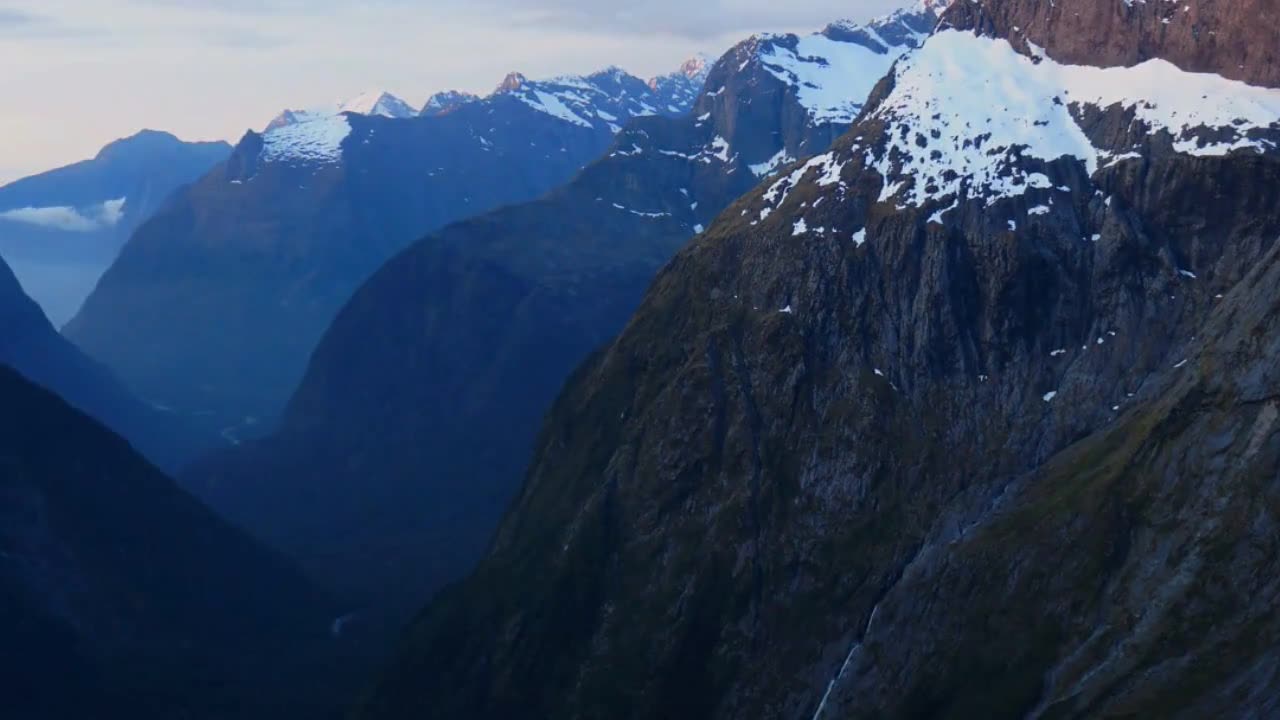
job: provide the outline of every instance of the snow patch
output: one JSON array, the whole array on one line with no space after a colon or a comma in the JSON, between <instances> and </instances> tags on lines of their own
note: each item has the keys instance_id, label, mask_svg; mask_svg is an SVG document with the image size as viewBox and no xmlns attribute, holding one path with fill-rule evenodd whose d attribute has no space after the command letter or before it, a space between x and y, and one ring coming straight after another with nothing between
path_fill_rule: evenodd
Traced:
<instances>
[{"instance_id":1,"label":"snow patch","mask_svg":"<svg viewBox=\"0 0 1280 720\"><path fill-rule=\"evenodd\" d=\"M1041 183L1024 169L1026 158L1048 162L1065 157L1079 159L1091 175L1113 152L1094 147L1075 118L1082 109L1120 106L1131 111L1150 133L1169 132L1176 152L1194 155L1221 155L1240 150L1265 151L1267 143L1250 135L1251 130L1280 128L1280 90L1252 86L1216 75L1186 72L1158 58L1130 67L1101 68L1060 64L1047 58L1038 62L1015 51L1008 41L949 29L937 33L897 65L894 90L872 115L887 122L887 145L878 154L868 149L867 162L886 178L887 194L906 206L918 206L947 197L995 199L1018 196ZM1214 140L1206 139L1204 128L1211 130Z\"/></svg>"},{"instance_id":2,"label":"snow patch","mask_svg":"<svg viewBox=\"0 0 1280 720\"><path fill-rule=\"evenodd\" d=\"M341 145L351 132L351 127L344 115L320 117L303 122L276 128L263 135L262 158L267 161L292 161L334 164L340 162L342 155Z\"/></svg>"}]
</instances>

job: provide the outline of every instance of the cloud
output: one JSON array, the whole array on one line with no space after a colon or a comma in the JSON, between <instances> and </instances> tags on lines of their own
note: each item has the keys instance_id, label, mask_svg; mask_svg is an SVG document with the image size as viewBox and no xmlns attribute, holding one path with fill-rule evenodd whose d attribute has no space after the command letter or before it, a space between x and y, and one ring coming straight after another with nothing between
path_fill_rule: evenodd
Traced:
<instances>
[{"instance_id":1,"label":"cloud","mask_svg":"<svg viewBox=\"0 0 1280 720\"><path fill-rule=\"evenodd\" d=\"M771 0L709 0L693 3L683 0L652 0L642 3L604 3L597 0L473 0L472 4L480 6L517 26L524 26L606 32L613 34L664 34L696 39L718 37L730 33L748 33L764 28L819 28L831 21L853 15L855 20L862 20L910 4L910 0L865 0L859 3L842 0L803 0L781 3Z\"/></svg>"},{"instance_id":2,"label":"cloud","mask_svg":"<svg viewBox=\"0 0 1280 720\"><path fill-rule=\"evenodd\" d=\"M41 227L72 232L90 232L115 225L123 218L124 198L111 200L89 208L83 213L75 208L63 206L47 207L27 207L0 212L0 219Z\"/></svg>"},{"instance_id":3,"label":"cloud","mask_svg":"<svg viewBox=\"0 0 1280 720\"><path fill-rule=\"evenodd\" d=\"M285 46L289 42L284 36L261 32L255 29L239 27L227 27L229 28L207 29L199 32L199 40L211 46L235 49L256 50L274 49Z\"/></svg>"},{"instance_id":4,"label":"cloud","mask_svg":"<svg viewBox=\"0 0 1280 720\"><path fill-rule=\"evenodd\" d=\"M11 26L28 24L37 21L39 17L29 13L9 8L0 7L0 26Z\"/></svg>"},{"instance_id":5,"label":"cloud","mask_svg":"<svg viewBox=\"0 0 1280 720\"><path fill-rule=\"evenodd\" d=\"M0 7L0 34L16 34L41 24L46 20L42 17L28 12L10 8Z\"/></svg>"}]
</instances>

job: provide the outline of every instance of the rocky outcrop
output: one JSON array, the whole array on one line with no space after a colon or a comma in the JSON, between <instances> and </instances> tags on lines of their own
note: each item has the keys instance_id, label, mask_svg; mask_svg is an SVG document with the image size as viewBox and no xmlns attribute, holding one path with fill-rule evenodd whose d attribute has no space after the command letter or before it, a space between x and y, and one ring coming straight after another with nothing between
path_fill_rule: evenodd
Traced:
<instances>
[{"instance_id":1,"label":"rocky outcrop","mask_svg":"<svg viewBox=\"0 0 1280 720\"><path fill-rule=\"evenodd\" d=\"M408 631L404 650L358 714L365 718L441 717L940 717L1253 716L1274 697L1275 592L1262 569L1274 518L1264 498L1278 443L1271 423L1270 314L1280 217L1273 199L1280 163L1273 141L1280 112L1243 119L1254 100L1269 108L1274 95L1215 80L1213 109L1191 124L1161 124L1176 100L1113 99L1084 71L1054 69L1054 52L958 29L964 17L1004 18L1041 3L956 3L924 48L899 64L857 124L827 153L788 168L734 205L663 270L621 336L576 372L546 420L524 487L476 573L435 600ZM1146 27L1137 19L1105 28L1138 42ZM1224 589L1220 572L1243 572L1242 589ZM1070 3L1074 11L1110 9L1116 2ZM1028 105L996 92L1012 84Z\"/></svg>"}]
</instances>

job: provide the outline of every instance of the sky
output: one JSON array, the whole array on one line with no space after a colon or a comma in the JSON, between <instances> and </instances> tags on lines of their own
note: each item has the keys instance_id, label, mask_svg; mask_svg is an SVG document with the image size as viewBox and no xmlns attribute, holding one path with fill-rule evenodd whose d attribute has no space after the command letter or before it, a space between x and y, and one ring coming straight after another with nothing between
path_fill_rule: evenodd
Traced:
<instances>
[{"instance_id":1,"label":"sky","mask_svg":"<svg viewBox=\"0 0 1280 720\"><path fill-rule=\"evenodd\" d=\"M590 71L615 64L643 78L670 71L698 51L714 57L753 32L811 32L836 19L866 20L910 1L901 0L363 0L0 0L0 169L0 184L93 156L102 145L143 128L167 130L187 140L237 139L249 128L260 128L282 109L321 106L373 89L386 89L418 107L434 92L450 88L485 94L513 69L533 78Z\"/></svg>"}]
</instances>

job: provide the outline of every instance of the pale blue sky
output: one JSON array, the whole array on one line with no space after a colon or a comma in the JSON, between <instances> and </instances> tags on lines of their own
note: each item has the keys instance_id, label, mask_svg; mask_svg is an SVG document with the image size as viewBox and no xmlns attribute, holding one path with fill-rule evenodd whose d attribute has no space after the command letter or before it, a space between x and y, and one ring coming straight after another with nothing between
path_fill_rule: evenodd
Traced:
<instances>
[{"instance_id":1,"label":"pale blue sky","mask_svg":"<svg viewBox=\"0 0 1280 720\"><path fill-rule=\"evenodd\" d=\"M642 77L668 71L696 51L715 55L756 31L811 31L839 17L863 21L909 0L392 0L0 0L0 183L90 156L103 144L146 127L171 131L186 139L237 139L247 127L262 127L280 108L321 105L374 88L386 88L417 106L436 90L454 88L486 93L511 69L533 77L586 72L614 63Z\"/></svg>"}]
</instances>

